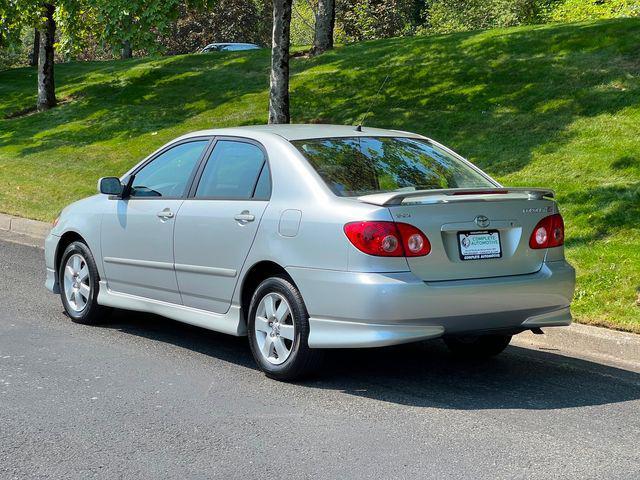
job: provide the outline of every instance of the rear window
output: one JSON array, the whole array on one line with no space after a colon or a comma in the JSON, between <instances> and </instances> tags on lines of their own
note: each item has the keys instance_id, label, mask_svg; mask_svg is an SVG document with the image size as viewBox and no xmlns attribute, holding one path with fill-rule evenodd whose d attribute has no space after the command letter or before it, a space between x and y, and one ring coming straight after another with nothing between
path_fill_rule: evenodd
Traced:
<instances>
[{"instance_id":1,"label":"rear window","mask_svg":"<svg viewBox=\"0 0 640 480\"><path fill-rule=\"evenodd\" d=\"M490 188L495 186L491 181L461 161L426 140L401 137L349 137L300 140L292 141L293 145L304 155L335 194L346 197L386 192L457 188Z\"/></svg>"}]
</instances>

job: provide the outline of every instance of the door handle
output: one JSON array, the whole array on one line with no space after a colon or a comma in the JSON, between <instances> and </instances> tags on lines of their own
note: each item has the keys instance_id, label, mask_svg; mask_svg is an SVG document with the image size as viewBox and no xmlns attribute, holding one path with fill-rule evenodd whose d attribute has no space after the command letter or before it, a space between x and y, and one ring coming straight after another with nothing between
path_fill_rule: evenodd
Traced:
<instances>
[{"instance_id":1,"label":"door handle","mask_svg":"<svg viewBox=\"0 0 640 480\"><path fill-rule=\"evenodd\" d=\"M248 210L243 210L240 214L236 214L234 217L235 220L242 224L247 224L245 223L251 222L255 220L255 216L251 214L250 214Z\"/></svg>"},{"instance_id":2,"label":"door handle","mask_svg":"<svg viewBox=\"0 0 640 480\"><path fill-rule=\"evenodd\" d=\"M168 208L166 208L161 211L157 213L157 216L162 219L164 220L173 218L174 217L174 213Z\"/></svg>"}]
</instances>

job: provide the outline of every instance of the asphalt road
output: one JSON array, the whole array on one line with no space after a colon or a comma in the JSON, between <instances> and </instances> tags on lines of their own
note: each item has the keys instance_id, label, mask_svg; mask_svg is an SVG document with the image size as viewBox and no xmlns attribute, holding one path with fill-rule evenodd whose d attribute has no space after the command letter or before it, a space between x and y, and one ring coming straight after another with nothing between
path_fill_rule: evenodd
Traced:
<instances>
[{"instance_id":1,"label":"asphalt road","mask_svg":"<svg viewBox=\"0 0 640 480\"><path fill-rule=\"evenodd\" d=\"M63 313L58 297L45 292L42 250L0 241L0 478L266 478L351 478L607 478L640 479L640 374L620 368L512 346L502 356L483 363L465 363L452 359L438 341L377 350L334 351L320 377L297 385L270 381L255 369L245 339L226 336L140 313L117 312L104 327L74 325Z\"/></svg>"}]
</instances>

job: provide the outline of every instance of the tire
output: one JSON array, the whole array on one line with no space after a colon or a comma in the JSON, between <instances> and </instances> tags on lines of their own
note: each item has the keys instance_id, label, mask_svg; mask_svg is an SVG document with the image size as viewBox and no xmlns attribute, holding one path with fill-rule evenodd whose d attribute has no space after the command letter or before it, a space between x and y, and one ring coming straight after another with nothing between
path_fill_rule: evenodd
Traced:
<instances>
[{"instance_id":1,"label":"tire","mask_svg":"<svg viewBox=\"0 0 640 480\"><path fill-rule=\"evenodd\" d=\"M263 281L257 288L250 303L248 319L248 334L251 351L258 366L268 377L283 381L299 380L317 370L322 363L322 351L308 348L309 329L308 314L300 292L288 279L280 277L272 277Z\"/></svg>"},{"instance_id":2,"label":"tire","mask_svg":"<svg viewBox=\"0 0 640 480\"><path fill-rule=\"evenodd\" d=\"M468 336L453 336L444 338L444 342L452 353L457 356L465 358L488 358L500 354L510 343L512 335L497 335Z\"/></svg>"},{"instance_id":3,"label":"tire","mask_svg":"<svg viewBox=\"0 0 640 480\"><path fill-rule=\"evenodd\" d=\"M77 324L94 325L100 323L110 309L97 305L97 299L99 288L99 277L94 257L85 243L76 241L68 245L63 254L58 269L61 301L67 314Z\"/></svg>"}]
</instances>

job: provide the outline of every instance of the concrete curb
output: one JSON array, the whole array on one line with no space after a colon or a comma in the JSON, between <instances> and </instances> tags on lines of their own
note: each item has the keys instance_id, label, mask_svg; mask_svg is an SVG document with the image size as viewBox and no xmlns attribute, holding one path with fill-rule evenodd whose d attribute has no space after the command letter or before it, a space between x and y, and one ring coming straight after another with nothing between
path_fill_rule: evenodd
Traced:
<instances>
[{"instance_id":1,"label":"concrete curb","mask_svg":"<svg viewBox=\"0 0 640 480\"><path fill-rule=\"evenodd\" d=\"M44 240L51 229L51 224L44 222L8 215L0 213L0 230L3 230L22 235L26 235L37 239Z\"/></svg>"},{"instance_id":2,"label":"concrete curb","mask_svg":"<svg viewBox=\"0 0 640 480\"><path fill-rule=\"evenodd\" d=\"M640 371L640 335L632 333L624 332L575 323L568 327L551 327L543 329L545 335L536 335L530 332L524 332L514 337L512 344L519 346L557 353L573 357L587 357L604 363L621 364L626 366L633 370Z\"/></svg>"},{"instance_id":3,"label":"concrete curb","mask_svg":"<svg viewBox=\"0 0 640 480\"><path fill-rule=\"evenodd\" d=\"M535 335L528 331L514 337L512 344L523 347L551 351L573 357L578 356L588 357L606 363L616 363L625 365L631 369L640 371L640 335L636 334L579 324L573 324L569 327L553 327L544 329L545 335ZM43 242L52 227L49 223L12 216L0 213L0 231L4 230L12 234L25 235ZM14 239L18 243L25 243L18 239ZM12 242L12 237L6 239Z\"/></svg>"}]
</instances>

